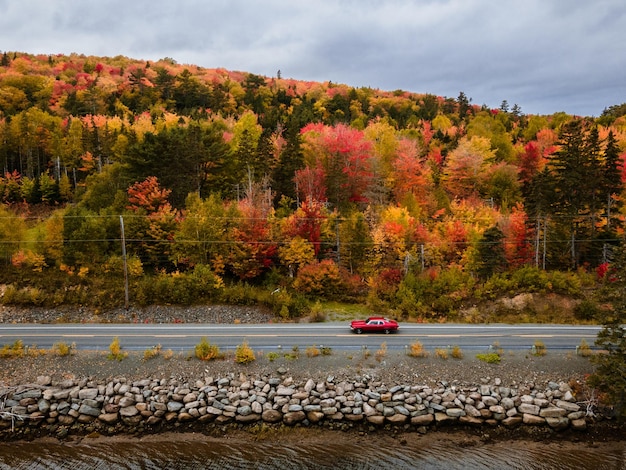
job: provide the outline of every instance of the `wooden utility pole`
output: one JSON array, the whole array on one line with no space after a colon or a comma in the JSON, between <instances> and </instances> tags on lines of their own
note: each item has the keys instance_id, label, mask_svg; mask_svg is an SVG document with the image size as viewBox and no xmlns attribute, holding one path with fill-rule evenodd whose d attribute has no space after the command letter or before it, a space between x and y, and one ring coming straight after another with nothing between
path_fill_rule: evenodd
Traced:
<instances>
[{"instance_id":1,"label":"wooden utility pole","mask_svg":"<svg viewBox=\"0 0 626 470\"><path fill-rule=\"evenodd\" d=\"M125 309L128 310L129 306L129 292L128 277L127 258L125 240L125 234L123 217L120 215L121 240L122 248L122 254L124 274L125 298Z\"/></svg>"}]
</instances>

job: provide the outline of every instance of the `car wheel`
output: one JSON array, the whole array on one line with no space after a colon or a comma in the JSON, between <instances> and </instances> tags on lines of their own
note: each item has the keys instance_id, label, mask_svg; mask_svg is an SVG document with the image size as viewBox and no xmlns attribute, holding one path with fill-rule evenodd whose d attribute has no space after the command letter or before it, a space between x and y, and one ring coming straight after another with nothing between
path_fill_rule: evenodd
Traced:
<instances>
[{"instance_id":1,"label":"car wheel","mask_svg":"<svg viewBox=\"0 0 626 470\"><path fill-rule=\"evenodd\" d=\"M388 329L386 329L384 330L385 334L389 334L390 332L390 330Z\"/></svg>"},{"instance_id":2,"label":"car wheel","mask_svg":"<svg viewBox=\"0 0 626 470\"><path fill-rule=\"evenodd\" d=\"M358 328L355 330L356 334L361 334L362 332L363 331L359 328Z\"/></svg>"}]
</instances>

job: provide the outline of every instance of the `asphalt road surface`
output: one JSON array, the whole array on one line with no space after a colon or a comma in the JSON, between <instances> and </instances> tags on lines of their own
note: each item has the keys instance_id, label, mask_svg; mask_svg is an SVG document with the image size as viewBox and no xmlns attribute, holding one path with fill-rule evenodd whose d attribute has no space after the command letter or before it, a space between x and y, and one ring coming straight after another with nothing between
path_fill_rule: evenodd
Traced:
<instances>
[{"instance_id":1,"label":"asphalt road surface","mask_svg":"<svg viewBox=\"0 0 626 470\"><path fill-rule=\"evenodd\" d=\"M505 350L529 350L536 341L541 341L549 350L570 351L574 352L583 339L591 348L601 327L596 326L548 325L519 325L401 324L399 332L390 334L355 334L351 332L348 322L334 323L238 325L228 324L24 324L0 325L0 345L12 344L19 339L26 345L49 349L56 343L74 344L78 350L107 350L114 337L118 337L122 348L128 350L144 350L159 344L162 348L177 351L190 351L203 338L225 350L234 349L245 340L254 349L265 351L290 350L295 346L301 349L314 345L329 347L336 350L378 349L384 341L388 350L402 350L418 339L426 348L444 348L450 346L460 346L463 350L482 351L497 346Z\"/></svg>"}]
</instances>

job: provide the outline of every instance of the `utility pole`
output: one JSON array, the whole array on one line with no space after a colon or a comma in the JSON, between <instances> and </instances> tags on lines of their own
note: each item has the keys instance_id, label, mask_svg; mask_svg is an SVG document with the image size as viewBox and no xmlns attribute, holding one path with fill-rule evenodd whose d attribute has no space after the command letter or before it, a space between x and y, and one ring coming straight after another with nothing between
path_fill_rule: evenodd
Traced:
<instances>
[{"instance_id":1,"label":"utility pole","mask_svg":"<svg viewBox=\"0 0 626 470\"><path fill-rule=\"evenodd\" d=\"M128 275L127 260L125 240L125 234L123 217L120 215L121 240L122 246L122 254L124 274L125 298L125 309L128 310L129 306L129 296Z\"/></svg>"}]
</instances>

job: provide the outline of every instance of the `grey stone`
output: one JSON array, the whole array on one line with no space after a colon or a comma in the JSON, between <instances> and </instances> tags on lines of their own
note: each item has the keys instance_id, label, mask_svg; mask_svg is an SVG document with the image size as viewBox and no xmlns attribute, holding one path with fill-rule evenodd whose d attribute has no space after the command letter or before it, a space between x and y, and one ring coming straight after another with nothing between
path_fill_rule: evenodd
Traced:
<instances>
[{"instance_id":1,"label":"grey stone","mask_svg":"<svg viewBox=\"0 0 626 470\"><path fill-rule=\"evenodd\" d=\"M168 411L173 412L177 412L180 410L184 407L183 403L182 403L175 401L171 401L167 403L167 407Z\"/></svg>"},{"instance_id":2,"label":"grey stone","mask_svg":"<svg viewBox=\"0 0 626 470\"><path fill-rule=\"evenodd\" d=\"M552 407L545 408L541 410L539 415L542 417L547 418L555 418L564 417L567 413L567 411L561 408L550 406Z\"/></svg>"},{"instance_id":3,"label":"grey stone","mask_svg":"<svg viewBox=\"0 0 626 470\"><path fill-rule=\"evenodd\" d=\"M562 400L557 400L555 404L556 406L565 410L569 412L575 412L580 410L580 406L577 404Z\"/></svg>"},{"instance_id":4,"label":"grey stone","mask_svg":"<svg viewBox=\"0 0 626 470\"><path fill-rule=\"evenodd\" d=\"M135 406L126 406L128 407L124 407L120 408L119 412L120 416L125 417L131 417L137 415L139 412Z\"/></svg>"},{"instance_id":5,"label":"grey stone","mask_svg":"<svg viewBox=\"0 0 626 470\"><path fill-rule=\"evenodd\" d=\"M538 416L540 412L540 408L539 406L526 403L523 403L519 405L518 410L520 413L525 414Z\"/></svg>"},{"instance_id":6,"label":"grey stone","mask_svg":"<svg viewBox=\"0 0 626 470\"><path fill-rule=\"evenodd\" d=\"M463 409L459 408L450 408L446 410L446 414L451 417L456 418L467 415L466 414L466 413Z\"/></svg>"},{"instance_id":7,"label":"grey stone","mask_svg":"<svg viewBox=\"0 0 626 470\"><path fill-rule=\"evenodd\" d=\"M97 408L90 406L86 404L82 404L78 410L80 414L96 417L100 415L101 411L99 408Z\"/></svg>"}]
</instances>

